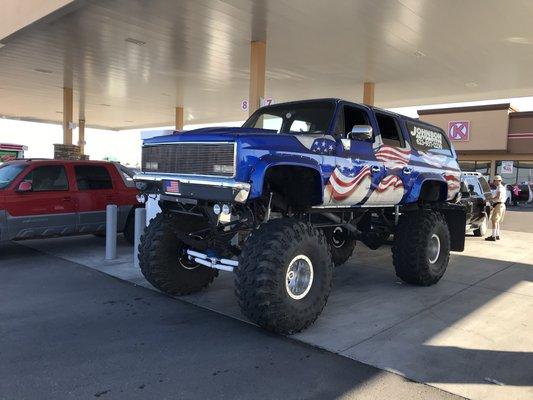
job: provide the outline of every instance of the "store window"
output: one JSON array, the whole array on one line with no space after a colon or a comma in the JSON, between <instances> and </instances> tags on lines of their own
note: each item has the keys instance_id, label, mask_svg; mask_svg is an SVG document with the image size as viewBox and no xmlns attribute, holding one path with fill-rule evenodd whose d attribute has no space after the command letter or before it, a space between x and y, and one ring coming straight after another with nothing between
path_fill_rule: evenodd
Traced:
<instances>
[{"instance_id":1,"label":"store window","mask_svg":"<svg viewBox=\"0 0 533 400\"><path fill-rule=\"evenodd\" d=\"M489 161L476 161L475 173L476 172L478 172L485 176L489 177L490 176L491 168L491 162Z\"/></svg>"},{"instance_id":2,"label":"store window","mask_svg":"<svg viewBox=\"0 0 533 400\"><path fill-rule=\"evenodd\" d=\"M467 172L478 172L487 178L490 177L491 161L460 161L459 164L462 171Z\"/></svg>"},{"instance_id":3,"label":"store window","mask_svg":"<svg viewBox=\"0 0 533 400\"><path fill-rule=\"evenodd\" d=\"M475 172L476 170L476 162L474 161L460 161L459 164L461 171L466 172Z\"/></svg>"},{"instance_id":4,"label":"store window","mask_svg":"<svg viewBox=\"0 0 533 400\"><path fill-rule=\"evenodd\" d=\"M517 182L522 183L533 184L533 161L520 161L517 170Z\"/></svg>"},{"instance_id":5,"label":"store window","mask_svg":"<svg viewBox=\"0 0 533 400\"><path fill-rule=\"evenodd\" d=\"M506 184L522 184L524 183L529 184L533 184L533 161L513 161L512 171L504 171L502 167L503 163L502 161L497 161L496 166L497 175L501 175L503 179ZM509 164L505 167L509 168Z\"/></svg>"}]
</instances>

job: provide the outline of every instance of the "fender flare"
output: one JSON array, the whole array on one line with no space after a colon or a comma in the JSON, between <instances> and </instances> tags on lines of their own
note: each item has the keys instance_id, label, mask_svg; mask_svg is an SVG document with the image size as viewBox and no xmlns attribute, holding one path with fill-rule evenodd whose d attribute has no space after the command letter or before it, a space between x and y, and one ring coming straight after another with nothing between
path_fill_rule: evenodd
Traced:
<instances>
[{"instance_id":1,"label":"fender flare","mask_svg":"<svg viewBox=\"0 0 533 400\"><path fill-rule=\"evenodd\" d=\"M279 166L293 166L307 168L311 169L317 173L320 179L320 198L323 198L324 183L323 182L323 176L320 165L316 160L302 156L296 155L285 155L281 156L275 155L267 155L261 158L254 166L250 176L251 190L249 198L251 199L260 197L262 193L265 176L268 170L271 168Z\"/></svg>"},{"instance_id":2,"label":"fender flare","mask_svg":"<svg viewBox=\"0 0 533 400\"><path fill-rule=\"evenodd\" d=\"M416 179L408 196L406 200L408 203L417 202L419 199L422 187L427 182L436 182L440 184L443 188L445 192L442 200L446 201L448 194L448 186L446 181L443 176L435 173L431 173L429 174L420 174Z\"/></svg>"}]
</instances>

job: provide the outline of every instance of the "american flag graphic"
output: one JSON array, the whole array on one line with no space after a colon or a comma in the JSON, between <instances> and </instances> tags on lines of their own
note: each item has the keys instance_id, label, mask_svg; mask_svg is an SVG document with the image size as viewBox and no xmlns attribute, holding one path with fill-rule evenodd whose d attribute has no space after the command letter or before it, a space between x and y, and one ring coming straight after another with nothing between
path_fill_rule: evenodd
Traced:
<instances>
[{"instance_id":1,"label":"american flag graphic","mask_svg":"<svg viewBox=\"0 0 533 400\"><path fill-rule=\"evenodd\" d=\"M330 178L326 187L332 198L336 201L341 201L347 199L357 189L366 178L370 178L371 174L369 166L365 166L354 176L347 176L340 172L338 168L335 169Z\"/></svg>"},{"instance_id":2,"label":"american flag graphic","mask_svg":"<svg viewBox=\"0 0 533 400\"><path fill-rule=\"evenodd\" d=\"M410 159L411 151L409 148L405 149L396 148L391 146L382 145L376 150L375 155L377 160L383 162L387 168L393 169L397 169L402 168L408 165Z\"/></svg>"},{"instance_id":3,"label":"american flag graphic","mask_svg":"<svg viewBox=\"0 0 533 400\"><path fill-rule=\"evenodd\" d=\"M324 139L318 139L313 142L313 143L311 147L311 151L321 154L332 155L335 153L336 146L336 142L334 140Z\"/></svg>"},{"instance_id":4,"label":"american flag graphic","mask_svg":"<svg viewBox=\"0 0 533 400\"><path fill-rule=\"evenodd\" d=\"M418 151L421 157L423 162L437 168L441 168L447 164L452 159L443 155L431 154L427 152L422 151Z\"/></svg>"},{"instance_id":5,"label":"american flag graphic","mask_svg":"<svg viewBox=\"0 0 533 400\"><path fill-rule=\"evenodd\" d=\"M401 188L403 191L403 183L400 177L399 177L395 175L390 175L381 180L376 189L376 191L381 193L386 191L389 189L395 190Z\"/></svg>"},{"instance_id":6,"label":"american flag graphic","mask_svg":"<svg viewBox=\"0 0 533 400\"><path fill-rule=\"evenodd\" d=\"M165 184L165 191L171 193L179 193L179 182L177 181L166 181Z\"/></svg>"},{"instance_id":7,"label":"american flag graphic","mask_svg":"<svg viewBox=\"0 0 533 400\"><path fill-rule=\"evenodd\" d=\"M459 190L460 188L460 181L459 176L452 174L445 174L444 177L447 183L448 189L448 200L452 199Z\"/></svg>"}]
</instances>

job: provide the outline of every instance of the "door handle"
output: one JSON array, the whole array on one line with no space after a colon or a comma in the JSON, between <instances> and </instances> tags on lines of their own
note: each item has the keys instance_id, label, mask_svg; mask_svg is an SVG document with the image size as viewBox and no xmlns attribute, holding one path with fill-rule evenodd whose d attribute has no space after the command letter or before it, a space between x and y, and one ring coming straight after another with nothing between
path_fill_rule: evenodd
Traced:
<instances>
[{"instance_id":1,"label":"door handle","mask_svg":"<svg viewBox=\"0 0 533 400\"><path fill-rule=\"evenodd\" d=\"M69 202L73 199L69 196L65 196L64 198L63 196L63 201L68 202Z\"/></svg>"},{"instance_id":2,"label":"door handle","mask_svg":"<svg viewBox=\"0 0 533 400\"><path fill-rule=\"evenodd\" d=\"M377 173L380 172L381 169L380 166L376 165L372 165L371 170L373 173Z\"/></svg>"},{"instance_id":3,"label":"door handle","mask_svg":"<svg viewBox=\"0 0 533 400\"><path fill-rule=\"evenodd\" d=\"M411 169L413 168L408 167L404 167L403 169L403 173L409 175L407 174L411 174L413 170Z\"/></svg>"}]
</instances>

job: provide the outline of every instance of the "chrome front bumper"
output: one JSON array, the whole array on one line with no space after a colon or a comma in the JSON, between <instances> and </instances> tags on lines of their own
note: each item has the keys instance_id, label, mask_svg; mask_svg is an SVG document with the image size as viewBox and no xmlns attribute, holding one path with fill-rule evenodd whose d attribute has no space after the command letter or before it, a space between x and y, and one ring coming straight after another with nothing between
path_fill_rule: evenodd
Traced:
<instances>
[{"instance_id":1,"label":"chrome front bumper","mask_svg":"<svg viewBox=\"0 0 533 400\"><path fill-rule=\"evenodd\" d=\"M243 203L248 199L251 187L249 183L236 181L230 178L225 178L208 176L159 173L138 173L133 178L135 182L139 181L159 183L161 192L170 195L178 197L208 200L219 201L233 201ZM180 188L179 193L165 191L162 183L167 181L177 181Z\"/></svg>"}]
</instances>

